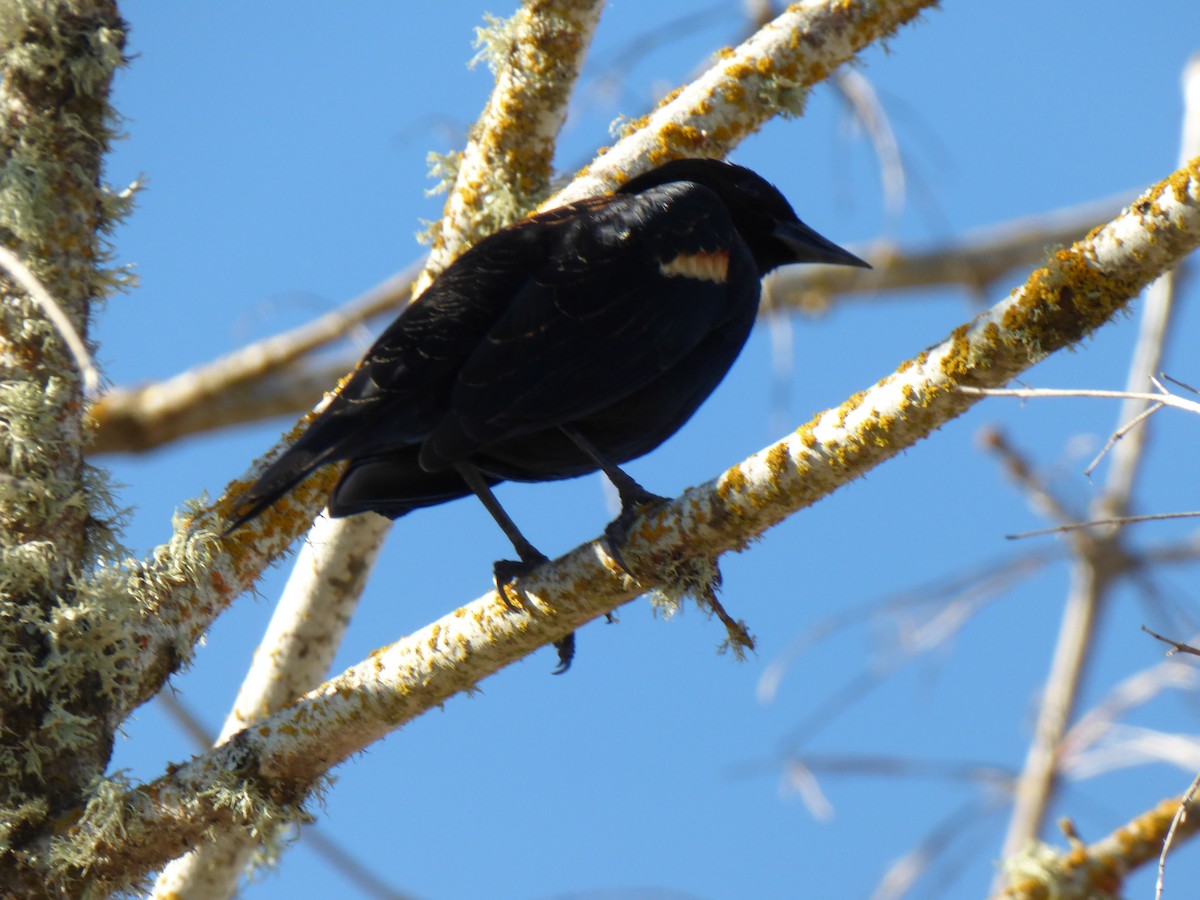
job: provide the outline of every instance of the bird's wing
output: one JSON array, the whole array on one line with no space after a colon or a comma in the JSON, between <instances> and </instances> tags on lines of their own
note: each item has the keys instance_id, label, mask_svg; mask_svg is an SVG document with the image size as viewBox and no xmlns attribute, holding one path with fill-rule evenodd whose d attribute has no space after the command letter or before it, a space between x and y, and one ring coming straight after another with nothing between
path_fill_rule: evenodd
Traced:
<instances>
[{"instance_id":1,"label":"bird's wing","mask_svg":"<svg viewBox=\"0 0 1200 900\"><path fill-rule=\"evenodd\" d=\"M420 444L447 408L457 370L504 313L512 297L520 292L546 254L547 236L558 221L595 205L593 201L557 209L495 234L464 253L381 334L338 393L289 449L268 467L251 487L233 501L230 530L259 514L318 467L341 460L385 454Z\"/></svg>"},{"instance_id":2,"label":"bird's wing","mask_svg":"<svg viewBox=\"0 0 1200 900\"><path fill-rule=\"evenodd\" d=\"M757 305L759 286L752 259L719 198L707 189L691 183L671 183L631 196L619 195L583 214L563 221L550 254L461 366L445 416L428 437L420 460L428 469L450 463L496 441L570 422L631 395L665 372L748 303Z\"/></svg>"}]
</instances>

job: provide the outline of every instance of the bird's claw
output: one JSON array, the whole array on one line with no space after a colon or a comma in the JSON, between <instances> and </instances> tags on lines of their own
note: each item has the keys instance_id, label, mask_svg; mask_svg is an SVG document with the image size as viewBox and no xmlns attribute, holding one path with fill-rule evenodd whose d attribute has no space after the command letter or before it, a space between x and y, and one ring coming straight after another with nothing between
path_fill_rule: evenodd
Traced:
<instances>
[{"instance_id":1,"label":"bird's claw","mask_svg":"<svg viewBox=\"0 0 1200 900\"><path fill-rule=\"evenodd\" d=\"M575 654L575 633L572 632L553 644L558 654L558 666L552 672L552 674L559 675L565 673L570 667Z\"/></svg>"},{"instance_id":2,"label":"bird's claw","mask_svg":"<svg viewBox=\"0 0 1200 900\"><path fill-rule=\"evenodd\" d=\"M620 515L606 526L601 544L605 552L623 573L636 580L636 576L624 558L620 548L627 542L633 522L647 510L667 503L669 499L643 490L639 496L625 502Z\"/></svg>"},{"instance_id":3,"label":"bird's claw","mask_svg":"<svg viewBox=\"0 0 1200 900\"><path fill-rule=\"evenodd\" d=\"M496 592L508 608L513 611L518 611L524 606L513 602L513 595L519 596L523 593L519 589L510 594L509 585L527 575L549 559L539 553L536 557L521 561L503 560L496 561L493 566L493 572ZM575 634L572 632L553 644L558 654L558 665L551 673L557 675L565 673L570 667L575 654Z\"/></svg>"},{"instance_id":4,"label":"bird's claw","mask_svg":"<svg viewBox=\"0 0 1200 900\"><path fill-rule=\"evenodd\" d=\"M520 561L504 560L499 560L494 563L493 573L496 592L510 610L518 611L524 607L523 603L513 601L512 596L520 597L522 593L519 589L511 596L507 585L529 574L539 566L549 560L539 553L538 557Z\"/></svg>"}]
</instances>

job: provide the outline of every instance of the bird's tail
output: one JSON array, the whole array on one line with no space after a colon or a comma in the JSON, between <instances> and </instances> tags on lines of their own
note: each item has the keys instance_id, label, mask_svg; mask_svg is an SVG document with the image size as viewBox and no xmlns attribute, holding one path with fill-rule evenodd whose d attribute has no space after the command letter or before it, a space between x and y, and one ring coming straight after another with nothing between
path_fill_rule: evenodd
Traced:
<instances>
[{"instance_id":1,"label":"bird's tail","mask_svg":"<svg viewBox=\"0 0 1200 900\"><path fill-rule=\"evenodd\" d=\"M254 484L233 499L224 534L228 535L247 522L258 516L311 474L316 469L332 460L326 458L328 454L314 453L301 443L292 447L267 467Z\"/></svg>"}]
</instances>

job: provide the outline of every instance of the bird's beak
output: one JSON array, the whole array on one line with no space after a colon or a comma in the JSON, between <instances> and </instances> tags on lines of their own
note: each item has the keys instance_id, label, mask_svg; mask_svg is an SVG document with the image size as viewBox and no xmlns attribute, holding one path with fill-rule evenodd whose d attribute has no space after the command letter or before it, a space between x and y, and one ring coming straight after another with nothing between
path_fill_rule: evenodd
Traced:
<instances>
[{"instance_id":1,"label":"bird's beak","mask_svg":"<svg viewBox=\"0 0 1200 900\"><path fill-rule=\"evenodd\" d=\"M776 225L773 235L793 253L795 262L804 263L816 263L871 268L868 263L851 253L830 241L803 223L797 222L781 222Z\"/></svg>"}]
</instances>

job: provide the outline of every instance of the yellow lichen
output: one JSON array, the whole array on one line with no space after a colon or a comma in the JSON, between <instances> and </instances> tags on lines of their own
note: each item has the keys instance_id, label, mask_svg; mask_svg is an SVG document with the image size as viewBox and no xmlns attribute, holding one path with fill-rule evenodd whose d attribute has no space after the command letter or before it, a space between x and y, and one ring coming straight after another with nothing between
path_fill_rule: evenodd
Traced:
<instances>
[{"instance_id":1,"label":"yellow lichen","mask_svg":"<svg viewBox=\"0 0 1200 900\"><path fill-rule=\"evenodd\" d=\"M970 361L971 345L968 337L969 326L964 324L955 329L950 336L950 347L943 356L939 364L940 371L949 378L961 378L970 368Z\"/></svg>"},{"instance_id":2,"label":"yellow lichen","mask_svg":"<svg viewBox=\"0 0 1200 900\"><path fill-rule=\"evenodd\" d=\"M731 495L744 493L747 485L747 479L739 466L734 466L726 470L719 482L717 488L718 497L727 502Z\"/></svg>"},{"instance_id":3,"label":"yellow lichen","mask_svg":"<svg viewBox=\"0 0 1200 900\"><path fill-rule=\"evenodd\" d=\"M777 443L768 450L766 462L772 477L776 481L785 475L790 468L791 458L785 443Z\"/></svg>"}]
</instances>

